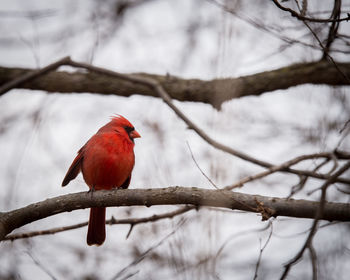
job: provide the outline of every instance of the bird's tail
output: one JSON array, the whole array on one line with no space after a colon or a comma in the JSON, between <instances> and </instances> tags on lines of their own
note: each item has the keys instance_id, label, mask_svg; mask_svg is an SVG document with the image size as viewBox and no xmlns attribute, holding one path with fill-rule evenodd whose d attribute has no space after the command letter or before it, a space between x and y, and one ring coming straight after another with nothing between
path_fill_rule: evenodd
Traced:
<instances>
[{"instance_id":1,"label":"bird's tail","mask_svg":"<svg viewBox=\"0 0 350 280\"><path fill-rule=\"evenodd\" d=\"M87 240L87 244L90 245L102 245L105 240L106 235L105 230L105 220L106 208L104 207L95 207L90 209L90 215L88 227Z\"/></svg>"}]
</instances>

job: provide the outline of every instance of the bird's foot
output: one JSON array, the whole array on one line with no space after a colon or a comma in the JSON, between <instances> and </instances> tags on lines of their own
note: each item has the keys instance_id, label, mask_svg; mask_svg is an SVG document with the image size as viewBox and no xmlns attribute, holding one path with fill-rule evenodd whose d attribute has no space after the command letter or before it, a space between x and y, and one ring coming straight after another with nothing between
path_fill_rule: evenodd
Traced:
<instances>
[{"instance_id":1,"label":"bird's foot","mask_svg":"<svg viewBox=\"0 0 350 280\"><path fill-rule=\"evenodd\" d=\"M95 193L95 189L93 185L92 189L91 187L87 193L89 194L90 193L92 199L93 195L94 191Z\"/></svg>"}]
</instances>

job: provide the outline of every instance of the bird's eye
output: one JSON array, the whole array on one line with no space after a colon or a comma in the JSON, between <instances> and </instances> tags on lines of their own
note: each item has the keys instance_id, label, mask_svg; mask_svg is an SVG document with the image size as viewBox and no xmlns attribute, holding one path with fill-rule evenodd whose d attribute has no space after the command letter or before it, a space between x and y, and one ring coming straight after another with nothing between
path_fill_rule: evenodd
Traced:
<instances>
[{"instance_id":1,"label":"bird's eye","mask_svg":"<svg viewBox=\"0 0 350 280\"><path fill-rule=\"evenodd\" d=\"M131 132L135 130L134 127L126 126L124 126L124 128L129 135Z\"/></svg>"}]
</instances>

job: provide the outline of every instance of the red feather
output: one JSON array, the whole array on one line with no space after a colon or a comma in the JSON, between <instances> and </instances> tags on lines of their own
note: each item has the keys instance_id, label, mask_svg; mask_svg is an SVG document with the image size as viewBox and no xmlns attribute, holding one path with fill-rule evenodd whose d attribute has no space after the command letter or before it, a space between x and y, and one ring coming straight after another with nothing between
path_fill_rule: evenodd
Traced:
<instances>
[{"instance_id":1,"label":"red feather","mask_svg":"<svg viewBox=\"0 0 350 280\"><path fill-rule=\"evenodd\" d=\"M113 117L111 121L101 128L89 140L78 152L78 154L72 163L61 185L66 186L71 180L75 179L80 171L82 171L83 177L90 189L95 190L109 190L115 188L127 188L130 183L132 170L134 166L135 161L133 149L134 147L134 138L142 137L134 128L130 122L122 116ZM101 245L105 239L105 208L91 208L90 215L87 238L88 245Z\"/></svg>"},{"instance_id":2,"label":"red feather","mask_svg":"<svg viewBox=\"0 0 350 280\"><path fill-rule=\"evenodd\" d=\"M62 187L66 186L71 180L75 179L81 170L81 163L83 159L83 155L82 151L84 147L82 147L78 152L78 154L74 160L69 168L65 177L63 180L62 185Z\"/></svg>"}]
</instances>

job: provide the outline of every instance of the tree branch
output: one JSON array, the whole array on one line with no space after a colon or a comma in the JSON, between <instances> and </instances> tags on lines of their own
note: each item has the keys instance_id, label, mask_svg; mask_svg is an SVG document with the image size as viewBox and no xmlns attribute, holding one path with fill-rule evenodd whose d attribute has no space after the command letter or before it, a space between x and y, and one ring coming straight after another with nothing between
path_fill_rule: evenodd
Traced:
<instances>
[{"instance_id":1,"label":"tree branch","mask_svg":"<svg viewBox=\"0 0 350 280\"><path fill-rule=\"evenodd\" d=\"M322 59L326 59L327 58L329 54L330 48L332 44L335 40L337 37L337 35L339 27L339 21L335 21L337 22L332 22L332 23L329 28L327 41L324 47L324 51L323 54ZM331 17L332 18L335 20L339 20L341 12L341 1L339 0L335 0L334 3L334 5Z\"/></svg>"},{"instance_id":2,"label":"tree branch","mask_svg":"<svg viewBox=\"0 0 350 280\"><path fill-rule=\"evenodd\" d=\"M174 187L154 189L142 189L102 191L95 191L92 197L90 193L83 192L65 195L44 200L10 212L0 213L0 240L4 240L5 236L14 230L27 224L53 215L65 212L93 207L132 206L176 205L181 204L185 204L199 206L207 206L228 208L234 210L241 210L251 212L261 213L264 219L273 216L287 216L301 218L314 218L318 211L319 203L314 201L277 198L233 192L226 190L211 190L196 188ZM324 206L320 219L329 220L350 221L350 204L340 203L334 203L326 202Z\"/></svg>"},{"instance_id":3,"label":"tree branch","mask_svg":"<svg viewBox=\"0 0 350 280\"><path fill-rule=\"evenodd\" d=\"M322 191L318 208L317 208L313 223L307 238L304 244L300 250L295 256L295 257L288 262L285 266L284 272L283 273L280 279L282 280L286 278L291 268L295 263L301 259L305 251L308 247L312 246L313 237L314 237L317 231L318 223L320 219L324 212L326 203L326 192L328 187L335 182L336 178L337 178L346 171L350 168L350 162L348 162L345 164L328 179L327 179L321 187Z\"/></svg>"},{"instance_id":4,"label":"tree branch","mask_svg":"<svg viewBox=\"0 0 350 280\"><path fill-rule=\"evenodd\" d=\"M36 70L29 71L24 74L17 77L4 83L1 83L0 91L0 95L1 95L13 88L19 87L20 86L26 82L33 80L47 73L56 69L62 65L66 64L70 59L69 57L65 57L43 68Z\"/></svg>"},{"instance_id":5,"label":"tree branch","mask_svg":"<svg viewBox=\"0 0 350 280\"><path fill-rule=\"evenodd\" d=\"M274 168L273 164L256 158L218 142L212 138L202 130L193 122L172 102L172 98L164 88L161 82L156 79L139 75L128 75L119 73L114 71L84 63L75 62L68 57L63 59L62 60L64 65L68 65L73 67L82 68L91 72L91 73L96 73L100 75L108 76L118 80L118 79L122 80L126 83L148 88L152 92L158 95L180 118L204 140L209 144L220 150L242 159L267 168ZM303 175L321 179L329 179L328 175L321 174L304 170L293 169L286 167L286 168L280 170L283 171L299 175ZM350 180L343 178L338 178L336 182L341 182L346 184L350 184ZM35 81L39 78L35 76L25 80L29 82L29 79ZM22 85L21 77L19 77L17 85ZM61 61L61 60L52 64L51 65L55 65ZM28 76L28 74L24 74L23 76ZM49 64L46 68L50 68ZM0 76L1 78L1 71Z\"/></svg>"},{"instance_id":6,"label":"tree branch","mask_svg":"<svg viewBox=\"0 0 350 280\"><path fill-rule=\"evenodd\" d=\"M189 128L194 130L199 136L209 144L216 148L229 154L263 167L272 169L276 167L274 164L261 160L235 149L218 142L209 136L205 131L201 129L184 114L173 102L172 98L164 88L161 83L154 79L137 76L121 74L110 70L98 67L85 63L81 63L70 60L67 64L74 67L83 68L90 71L107 75L118 79L118 78L137 84L147 86L161 97L164 102L187 124ZM322 174L308 171L309 170L300 170L287 167L278 170L285 172L293 173L293 174L309 176L321 179L328 179L329 175ZM350 184L350 180L345 178L337 178L337 182L341 182L346 184Z\"/></svg>"},{"instance_id":7,"label":"tree branch","mask_svg":"<svg viewBox=\"0 0 350 280\"><path fill-rule=\"evenodd\" d=\"M349 85L349 81L340 75L338 71L327 61L322 61L300 64L296 64L274 70L236 78L216 79L207 81L196 79L185 79L178 77L166 75L166 76L143 73L129 74L130 77L140 77L152 79L162 85L172 98L181 101L185 101L202 102L210 104L216 108L220 108L223 102L236 98L254 95L260 95L266 92L282 89L286 89L290 87L305 84L323 84L335 86ZM76 72L72 73L61 71L55 71L46 74L22 84L16 87L35 90L42 90L48 92L73 93L95 93L109 95L115 95L127 97L136 94L157 97L157 94L149 87L98 73L88 73ZM20 68L16 68L0 67L0 85L4 85L10 81L24 75L29 75L36 70ZM350 76L350 63L337 63L338 66L345 75Z\"/></svg>"},{"instance_id":8,"label":"tree branch","mask_svg":"<svg viewBox=\"0 0 350 280\"><path fill-rule=\"evenodd\" d=\"M332 155L331 153L317 153L315 154L303 155L287 161L281 164L275 165L270 167L266 170L262 172L252 175L247 176L241 179L237 182L232 185L226 186L225 189L230 190L235 189L233 188L241 187L245 184L254 180L256 180L265 177L278 171L282 171L288 169L292 166L302 161L305 161L311 159L324 158L329 159L333 156ZM316 174L317 170L312 171ZM307 176L304 178L308 178Z\"/></svg>"},{"instance_id":9,"label":"tree branch","mask_svg":"<svg viewBox=\"0 0 350 280\"><path fill-rule=\"evenodd\" d=\"M196 208L193 206L185 206L176 210L162 214L154 215L148 217L138 218L115 219L113 216L105 222L107 226L108 225L124 224L128 224L132 227L138 224L153 222L164 219L169 219L182 214ZM46 235L50 235L65 231L71 230L87 226L89 222L80 223L68 226L58 227L45 230L26 232L25 233L11 234L5 237L4 240L12 241L18 239L28 238L36 236Z\"/></svg>"},{"instance_id":10,"label":"tree branch","mask_svg":"<svg viewBox=\"0 0 350 280\"><path fill-rule=\"evenodd\" d=\"M315 22L322 23L330 23L345 21L349 21L350 19L350 14L347 14L347 17L334 19L332 18L327 19L315 18L306 17L289 8L283 6L277 1L279 0L272 0L275 5L280 9L284 11L288 12L292 15L291 16L303 21Z\"/></svg>"}]
</instances>

